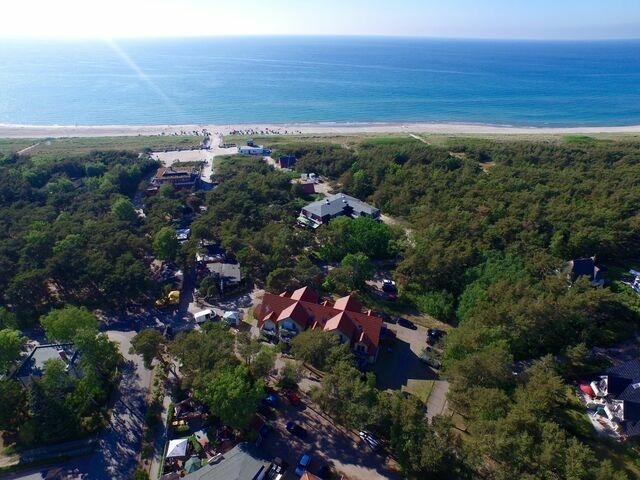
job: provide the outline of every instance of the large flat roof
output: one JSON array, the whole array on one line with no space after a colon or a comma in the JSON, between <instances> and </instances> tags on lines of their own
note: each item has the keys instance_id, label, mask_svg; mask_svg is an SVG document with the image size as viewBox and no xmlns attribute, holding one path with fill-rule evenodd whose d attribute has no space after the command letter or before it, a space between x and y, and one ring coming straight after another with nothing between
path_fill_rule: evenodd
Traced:
<instances>
[{"instance_id":1,"label":"large flat roof","mask_svg":"<svg viewBox=\"0 0 640 480\"><path fill-rule=\"evenodd\" d=\"M241 443L223 455L223 458L217 463L212 465L208 465L193 473L187 475L183 478L186 480L253 480L257 478L259 473L267 469L270 462L265 455L253 446L247 443Z\"/></svg>"}]
</instances>

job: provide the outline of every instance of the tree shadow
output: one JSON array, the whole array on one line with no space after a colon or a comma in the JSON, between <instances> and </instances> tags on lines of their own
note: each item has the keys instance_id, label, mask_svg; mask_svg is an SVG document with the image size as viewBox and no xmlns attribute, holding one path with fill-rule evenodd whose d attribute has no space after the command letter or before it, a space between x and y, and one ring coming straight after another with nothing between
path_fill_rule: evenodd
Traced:
<instances>
[{"instance_id":1,"label":"tree shadow","mask_svg":"<svg viewBox=\"0 0 640 480\"><path fill-rule=\"evenodd\" d=\"M393 345L391 352L381 351L378 357L374 370L376 376L378 388L382 390L389 389L396 390L400 390L403 386L407 386L409 380L437 380L438 376L433 370L421 362L418 355L412 351L409 343L397 338Z\"/></svg>"}]
</instances>

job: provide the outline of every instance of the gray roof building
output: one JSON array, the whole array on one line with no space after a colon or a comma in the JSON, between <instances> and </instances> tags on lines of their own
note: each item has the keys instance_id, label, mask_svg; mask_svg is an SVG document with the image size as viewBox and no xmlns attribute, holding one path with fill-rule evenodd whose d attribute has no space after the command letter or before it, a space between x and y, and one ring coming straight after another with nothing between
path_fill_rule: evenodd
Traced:
<instances>
[{"instance_id":1,"label":"gray roof building","mask_svg":"<svg viewBox=\"0 0 640 480\"><path fill-rule=\"evenodd\" d=\"M207 268L212 274L216 274L227 282L235 284L240 282L242 279L241 272L239 264L221 263L211 263L207 264Z\"/></svg>"},{"instance_id":2,"label":"gray roof building","mask_svg":"<svg viewBox=\"0 0 640 480\"><path fill-rule=\"evenodd\" d=\"M67 367L68 371L75 373L75 365L78 358L78 351L73 349L73 343L65 343L61 344L46 344L36 346L23 361L18 369L14 372L12 376L17 379L25 386L29 384L32 378L38 378L42 376L47 361L57 359L63 361Z\"/></svg>"},{"instance_id":3,"label":"gray roof building","mask_svg":"<svg viewBox=\"0 0 640 480\"><path fill-rule=\"evenodd\" d=\"M270 463L266 456L253 446L247 443L242 443L225 453L219 462L212 465L208 465L193 473L187 475L183 478L186 480L254 480L258 478L260 474L266 471Z\"/></svg>"},{"instance_id":4,"label":"gray roof building","mask_svg":"<svg viewBox=\"0 0 640 480\"><path fill-rule=\"evenodd\" d=\"M304 207L299 218L300 223L316 228L320 225L327 222L333 218L344 215L356 218L362 216L378 219L380 215L380 210L358 199L348 195L340 193L329 196L323 200L314 202Z\"/></svg>"}]
</instances>

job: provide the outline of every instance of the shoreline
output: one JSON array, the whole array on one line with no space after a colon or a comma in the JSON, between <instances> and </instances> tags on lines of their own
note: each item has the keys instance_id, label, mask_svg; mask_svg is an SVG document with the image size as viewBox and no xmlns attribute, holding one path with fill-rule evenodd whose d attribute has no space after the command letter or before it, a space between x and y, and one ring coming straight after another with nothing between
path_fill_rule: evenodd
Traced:
<instances>
[{"instance_id":1,"label":"shoreline","mask_svg":"<svg viewBox=\"0 0 640 480\"><path fill-rule=\"evenodd\" d=\"M0 124L0 138L51 138L74 137L103 137L161 135L170 135L183 132L189 133L205 129L214 135L218 134L229 135L239 131L255 136L272 135L337 134L341 135L387 133L462 134L547 134L640 134L640 125L620 126L547 127L498 125L466 123L388 122L335 122L299 123L288 123L216 124L158 125L38 125Z\"/></svg>"}]
</instances>

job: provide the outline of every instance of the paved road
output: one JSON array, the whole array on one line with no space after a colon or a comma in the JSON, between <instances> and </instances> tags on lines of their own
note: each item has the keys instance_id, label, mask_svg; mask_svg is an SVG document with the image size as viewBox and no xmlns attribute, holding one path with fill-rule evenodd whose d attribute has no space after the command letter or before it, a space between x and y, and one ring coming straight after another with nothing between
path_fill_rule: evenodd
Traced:
<instances>
[{"instance_id":1,"label":"paved road","mask_svg":"<svg viewBox=\"0 0 640 480\"><path fill-rule=\"evenodd\" d=\"M449 388L449 382L442 380L436 380L434 384L433 388L427 402L427 415L430 421L435 415L450 415L451 413L448 407L448 404L446 396Z\"/></svg>"},{"instance_id":2,"label":"paved road","mask_svg":"<svg viewBox=\"0 0 640 480\"><path fill-rule=\"evenodd\" d=\"M135 331L123 332L110 330L106 332L110 339L120 344L120 350L126 361L122 376L118 397L115 403L110 425L99 439L97 448L91 455L72 460L64 464L23 472L11 477L11 479L34 480L130 480L137 465L137 458L140 451L146 406L145 401L152 373L144 367L139 356L129 354L130 340L135 335Z\"/></svg>"},{"instance_id":3,"label":"paved road","mask_svg":"<svg viewBox=\"0 0 640 480\"><path fill-rule=\"evenodd\" d=\"M358 437L333 423L330 419L309 407L294 407L286 404L286 400L283 400L283 405L275 412L270 420L275 429L261 446L268 455L279 456L291 465L286 479L298 478L292 474L301 455L309 451L312 455L311 473L316 473L324 463L329 463L336 470L344 474L351 480L365 480L402 479L401 475L387 464L384 456L373 453L362 444ZM292 420L307 429L307 437L303 440L287 432L285 428L286 422ZM309 399L302 399L306 404Z\"/></svg>"}]
</instances>

